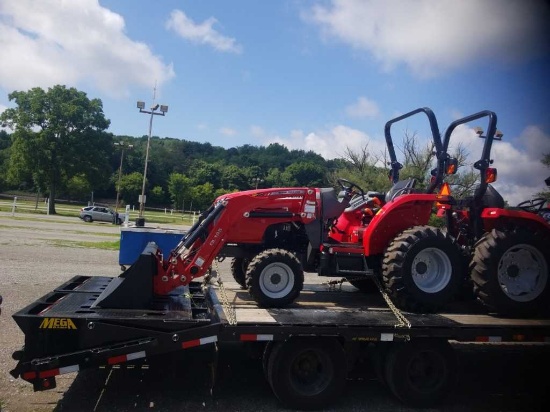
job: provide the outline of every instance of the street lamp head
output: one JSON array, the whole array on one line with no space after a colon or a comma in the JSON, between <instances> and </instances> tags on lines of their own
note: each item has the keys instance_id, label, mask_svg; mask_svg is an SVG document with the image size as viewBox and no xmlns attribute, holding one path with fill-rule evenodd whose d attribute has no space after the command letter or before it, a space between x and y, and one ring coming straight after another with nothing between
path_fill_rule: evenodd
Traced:
<instances>
[{"instance_id":1,"label":"street lamp head","mask_svg":"<svg viewBox=\"0 0 550 412\"><path fill-rule=\"evenodd\" d=\"M137 108L141 110L145 108L145 102L141 101L137 101Z\"/></svg>"},{"instance_id":2,"label":"street lamp head","mask_svg":"<svg viewBox=\"0 0 550 412\"><path fill-rule=\"evenodd\" d=\"M164 113L168 112L168 106L166 105L162 105L160 106L160 110L163 114Z\"/></svg>"}]
</instances>

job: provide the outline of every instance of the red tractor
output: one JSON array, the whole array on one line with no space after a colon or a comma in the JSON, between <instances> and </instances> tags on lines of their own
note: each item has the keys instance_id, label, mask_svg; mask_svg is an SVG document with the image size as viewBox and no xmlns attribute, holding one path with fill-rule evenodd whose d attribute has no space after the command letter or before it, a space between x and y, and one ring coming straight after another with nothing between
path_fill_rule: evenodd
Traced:
<instances>
[{"instance_id":1,"label":"red tractor","mask_svg":"<svg viewBox=\"0 0 550 412\"><path fill-rule=\"evenodd\" d=\"M259 305L266 307L282 307L294 302L303 287L304 272L316 272L322 276L342 276L364 289L373 276L380 276L397 305L408 310L434 311L455 298L463 279L460 250L446 231L427 225L435 203L449 203L452 198L434 192L440 185L447 170L456 169L457 161L445 154L434 113L428 108L421 108L387 122L385 132L391 163L390 178L395 183L388 193L365 192L354 183L342 179L338 181L342 189L339 193L333 188L279 188L243 191L220 196L166 257L157 249L154 270L132 267L121 275L120 290L125 290L123 283L132 278L139 279L146 285L152 279L154 295L165 295L207 273L215 258L233 257L234 276L238 279L244 275L246 287ZM399 170L403 167L396 159L390 131L392 124L418 113L424 113L428 117L437 154L437 166L432 173L432 179L424 192L415 189L416 178L399 181ZM113 292L107 302L98 302L97 306L121 305L125 294ZM380 208L371 216L373 201ZM140 298L134 292L133 297L136 301L147 299L146 295Z\"/></svg>"},{"instance_id":2,"label":"red tractor","mask_svg":"<svg viewBox=\"0 0 550 412\"><path fill-rule=\"evenodd\" d=\"M485 139L481 157L473 166L480 172L480 183L471 197L453 202L452 207L445 210L448 230L471 256L470 273L476 297L491 310L504 315L544 315L550 308L550 226L547 199L540 198L520 203L517 207L505 207L504 199L490 183L496 180L497 170L491 166L493 161L490 157L493 140L499 140L502 136L496 129L497 118L495 112L483 111L452 123L446 131L443 150L447 152L452 131L460 124L486 117L490 118L486 136L480 130L478 134Z\"/></svg>"}]
</instances>

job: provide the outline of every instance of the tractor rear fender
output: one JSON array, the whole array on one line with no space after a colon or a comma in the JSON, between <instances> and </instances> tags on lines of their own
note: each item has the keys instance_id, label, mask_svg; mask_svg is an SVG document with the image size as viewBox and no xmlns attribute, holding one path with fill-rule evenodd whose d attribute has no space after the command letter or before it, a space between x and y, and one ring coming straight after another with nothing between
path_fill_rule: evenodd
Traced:
<instances>
[{"instance_id":1,"label":"tractor rear fender","mask_svg":"<svg viewBox=\"0 0 550 412\"><path fill-rule=\"evenodd\" d=\"M364 252L366 256L372 256L382 254L391 241L400 233L406 229L418 225L424 225L428 224L434 202L438 201L443 202L449 201L449 197L432 194L408 194L396 198L396 199L385 204L372 219L364 233L363 238L363 242Z\"/></svg>"},{"instance_id":2,"label":"tractor rear fender","mask_svg":"<svg viewBox=\"0 0 550 412\"><path fill-rule=\"evenodd\" d=\"M512 227L524 227L529 228L534 231L543 230L550 231L550 226L543 217L535 213L519 210L514 210L498 208L487 208L482 211L481 217L485 231L489 232L493 229L505 230Z\"/></svg>"}]
</instances>

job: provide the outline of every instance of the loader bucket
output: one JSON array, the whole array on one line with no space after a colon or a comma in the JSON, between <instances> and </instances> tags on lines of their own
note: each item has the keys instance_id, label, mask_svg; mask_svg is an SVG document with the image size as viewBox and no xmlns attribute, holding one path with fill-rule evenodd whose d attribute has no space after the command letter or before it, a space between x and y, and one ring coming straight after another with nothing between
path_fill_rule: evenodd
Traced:
<instances>
[{"instance_id":1,"label":"loader bucket","mask_svg":"<svg viewBox=\"0 0 550 412\"><path fill-rule=\"evenodd\" d=\"M149 309L153 298L153 278L157 273L156 245L152 242L146 247L135 263L117 277L112 280L93 304L90 308L129 309Z\"/></svg>"}]
</instances>

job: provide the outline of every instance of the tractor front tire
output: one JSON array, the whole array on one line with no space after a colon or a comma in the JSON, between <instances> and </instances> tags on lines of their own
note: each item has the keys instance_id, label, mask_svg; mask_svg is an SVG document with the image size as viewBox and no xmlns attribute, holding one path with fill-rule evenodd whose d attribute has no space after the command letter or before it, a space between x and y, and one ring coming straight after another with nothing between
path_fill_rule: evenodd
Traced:
<instances>
[{"instance_id":1,"label":"tractor front tire","mask_svg":"<svg viewBox=\"0 0 550 412\"><path fill-rule=\"evenodd\" d=\"M286 250L280 249L268 249L255 256L250 262L246 274L246 283L249 292L253 299L262 307L283 307L288 305L294 301L299 295L303 287L304 277L303 271L299 260L294 254Z\"/></svg>"},{"instance_id":2,"label":"tractor front tire","mask_svg":"<svg viewBox=\"0 0 550 412\"><path fill-rule=\"evenodd\" d=\"M248 266L249 260L245 258L232 258L230 268L231 272L234 279L241 287L241 289L246 289L246 271Z\"/></svg>"},{"instance_id":3,"label":"tractor front tire","mask_svg":"<svg viewBox=\"0 0 550 412\"><path fill-rule=\"evenodd\" d=\"M398 307L402 309L414 312L435 312L447 304L455 300L464 282L460 251L446 231L430 226L416 226L404 231L391 242L384 255L383 262L383 282L388 292Z\"/></svg>"},{"instance_id":4,"label":"tractor front tire","mask_svg":"<svg viewBox=\"0 0 550 412\"><path fill-rule=\"evenodd\" d=\"M550 234L542 231L534 232L523 229L504 231L494 229L484 235L476 245L474 256L470 265L470 271L476 297L491 310L503 315L525 316L543 315L549 313L550 285Z\"/></svg>"}]
</instances>

